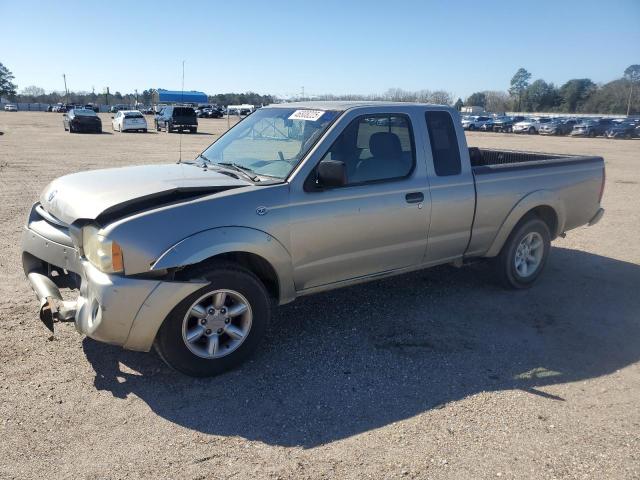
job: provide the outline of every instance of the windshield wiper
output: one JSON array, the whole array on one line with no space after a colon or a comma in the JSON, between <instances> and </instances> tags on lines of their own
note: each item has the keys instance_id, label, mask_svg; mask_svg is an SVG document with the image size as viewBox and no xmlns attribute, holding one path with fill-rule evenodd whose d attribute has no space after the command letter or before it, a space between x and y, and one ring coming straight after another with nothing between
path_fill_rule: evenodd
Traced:
<instances>
[{"instance_id":1,"label":"windshield wiper","mask_svg":"<svg viewBox=\"0 0 640 480\"><path fill-rule=\"evenodd\" d=\"M247 167L231 162L218 162L213 165L219 165L225 167L230 168L242 174L248 178L253 182L261 181L257 175L251 175L255 173L251 168Z\"/></svg>"}]
</instances>

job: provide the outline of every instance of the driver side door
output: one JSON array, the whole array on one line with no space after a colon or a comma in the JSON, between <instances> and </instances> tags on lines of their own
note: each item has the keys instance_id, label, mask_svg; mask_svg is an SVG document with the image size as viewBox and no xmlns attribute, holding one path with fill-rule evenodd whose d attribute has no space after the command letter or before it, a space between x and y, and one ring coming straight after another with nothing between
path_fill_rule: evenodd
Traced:
<instances>
[{"instance_id":1,"label":"driver side door","mask_svg":"<svg viewBox=\"0 0 640 480\"><path fill-rule=\"evenodd\" d=\"M347 125L321 159L344 161L347 171L347 185L335 188L308 189L298 184L292 185L290 211L290 235L296 289L299 291L410 267L421 262L426 250L430 208L430 202L423 155L421 151L416 149L412 123L407 114L359 115Z\"/></svg>"}]
</instances>

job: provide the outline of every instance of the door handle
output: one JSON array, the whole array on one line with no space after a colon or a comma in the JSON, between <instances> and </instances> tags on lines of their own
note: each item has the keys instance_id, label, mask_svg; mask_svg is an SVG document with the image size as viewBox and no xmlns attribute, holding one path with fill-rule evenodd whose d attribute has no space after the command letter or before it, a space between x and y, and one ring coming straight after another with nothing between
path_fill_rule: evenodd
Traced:
<instances>
[{"instance_id":1,"label":"door handle","mask_svg":"<svg viewBox=\"0 0 640 480\"><path fill-rule=\"evenodd\" d=\"M405 198L408 204L409 203L419 203L424 201L424 194L421 192L414 192L406 194Z\"/></svg>"}]
</instances>

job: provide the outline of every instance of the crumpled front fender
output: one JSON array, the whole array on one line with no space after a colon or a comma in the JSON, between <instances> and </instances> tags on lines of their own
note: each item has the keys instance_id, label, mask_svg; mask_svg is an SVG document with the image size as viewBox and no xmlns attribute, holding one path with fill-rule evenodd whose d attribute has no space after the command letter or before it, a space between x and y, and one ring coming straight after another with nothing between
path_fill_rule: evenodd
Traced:
<instances>
[{"instance_id":1,"label":"crumpled front fender","mask_svg":"<svg viewBox=\"0 0 640 480\"><path fill-rule=\"evenodd\" d=\"M264 231L245 227L220 227L197 233L180 241L165 251L151 267L152 271L186 266L195 264L220 254L235 252L242 252L254 254L266 260L273 268L277 275L280 295L279 303L287 303L295 298L295 289L293 278L292 259L286 248L274 237Z\"/></svg>"}]
</instances>

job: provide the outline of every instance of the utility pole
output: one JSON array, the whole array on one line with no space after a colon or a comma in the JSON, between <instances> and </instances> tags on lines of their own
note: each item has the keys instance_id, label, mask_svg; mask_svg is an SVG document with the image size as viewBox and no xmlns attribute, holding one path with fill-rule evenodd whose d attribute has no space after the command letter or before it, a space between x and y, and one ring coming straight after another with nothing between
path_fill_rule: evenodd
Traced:
<instances>
[{"instance_id":1,"label":"utility pole","mask_svg":"<svg viewBox=\"0 0 640 480\"><path fill-rule=\"evenodd\" d=\"M109 106L109 88L107 85L105 93L105 101L107 106Z\"/></svg>"},{"instance_id":2,"label":"utility pole","mask_svg":"<svg viewBox=\"0 0 640 480\"><path fill-rule=\"evenodd\" d=\"M63 77L65 88L65 94L66 102L64 103L68 104L69 102L69 94L66 81L66 74L63 73Z\"/></svg>"},{"instance_id":3,"label":"utility pole","mask_svg":"<svg viewBox=\"0 0 640 480\"><path fill-rule=\"evenodd\" d=\"M138 90L136 89L134 90L135 94L135 106L137 109L138 103Z\"/></svg>"}]
</instances>

